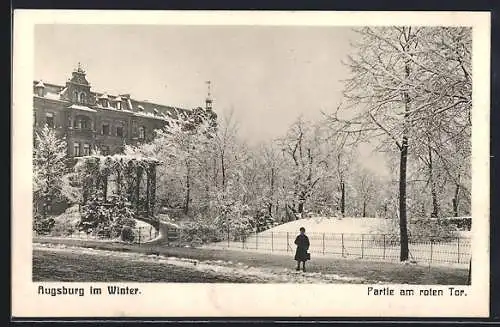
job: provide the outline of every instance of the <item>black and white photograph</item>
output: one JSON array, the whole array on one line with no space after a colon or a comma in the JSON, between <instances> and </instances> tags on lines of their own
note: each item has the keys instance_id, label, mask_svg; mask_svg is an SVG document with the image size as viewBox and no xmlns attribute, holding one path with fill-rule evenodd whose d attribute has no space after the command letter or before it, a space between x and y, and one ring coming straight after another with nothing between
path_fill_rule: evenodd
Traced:
<instances>
[{"instance_id":1,"label":"black and white photograph","mask_svg":"<svg viewBox=\"0 0 500 327\"><path fill-rule=\"evenodd\" d=\"M475 60L489 62L488 54L475 52L474 24L486 15L461 24L459 19L420 21L413 19L373 24L358 18L342 24L266 24L253 15L254 23L152 23L146 19L128 23L126 18L106 24L105 16L92 23L67 20L32 24L31 64L20 64L28 78L22 78L26 107L14 109L23 112L24 148L19 150L33 168L20 173L28 182L20 202L29 216L22 217L30 264L31 297L44 301L104 297L129 298L130 305L145 293L147 285L203 285L276 284L294 286L361 287L363 299L404 301L402 295L433 303L457 301L471 295L475 283L485 276L476 262L488 256L488 185L477 185L488 164L488 99L477 96L489 95L487 76L479 86ZM487 138L473 137L482 128ZM469 302L455 307L472 309Z\"/></svg>"}]
</instances>

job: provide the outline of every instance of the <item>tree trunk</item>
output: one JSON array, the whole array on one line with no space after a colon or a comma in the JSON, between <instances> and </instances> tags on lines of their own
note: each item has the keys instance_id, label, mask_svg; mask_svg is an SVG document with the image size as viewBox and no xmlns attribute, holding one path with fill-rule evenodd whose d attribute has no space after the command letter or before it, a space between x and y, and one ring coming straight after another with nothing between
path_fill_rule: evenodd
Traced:
<instances>
[{"instance_id":1,"label":"tree trunk","mask_svg":"<svg viewBox=\"0 0 500 327\"><path fill-rule=\"evenodd\" d=\"M274 168L271 168L270 189L270 198L268 202L268 212L270 216L273 216L273 207L274 189L275 170Z\"/></svg>"},{"instance_id":2,"label":"tree trunk","mask_svg":"<svg viewBox=\"0 0 500 327\"><path fill-rule=\"evenodd\" d=\"M151 187L150 182L151 178L150 173L150 167L146 168L146 205L145 203L146 208L146 212L148 217L150 216L150 189Z\"/></svg>"},{"instance_id":3,"label":"tree trunk","mask_svg":"<svg viewBox=\"0 0 500 327\"><path fill-rule=\"evenodd\" d=\"M135 198L136 204L135 202L136 210L139 211L140 207L140 185L142 178L142 174L143 172L141 167L137 167L136 170L136 177L135 194Z\"/></svg>"},{"instance_id":4,"label":"tree trunk","mask_svg":"<svg viewBox=\"0 0 500 327\"><path fill-rule=\"evenodd\" d=\"M304 208L304 203L303 199L300 199L299 202L297 212L300 215L301 219L303 214Z\"/></svg>"},{"instance_id":5,"label":"tree trunk","mask_svg":"<svg viewBox=\"0 0 500 327\"><path fill-rule=\"evenodd\" d=\"M459 215L459 200L460 184L456 182L454 197L452 200L453 207L453 211L454 217L458 217ZM460 174L458 177L458 180L460 180Z\"/></svg>"},{"instance_id":6,"label":"tree trunk","mask_svg":"<svg viewBox=\"0 0 500 327\"><path fill-rule=\"evenodd\" d=\"M433 169L433 165L432 150L430 146L430 145L428 147L429 162L428 166L429 170L429 177L431 189L432 205L433 211L432 209L431 217L436 219L439 215L439 205L437 195L436 184L434 178ZM430 143L430 136L429 138L429 143Z\"/></svg>"},{"instance_id":7,"label":"tree trunk","mask_svg":"<svg viewBox=\"0 0 500 327\"><path fill-rule=\"evenodd\" d=\"M341 203L340 210L343 218L345 215L345 184L342 180L341 182Z\"/></svg>"},{"instance_id":8,"label":"tree trunk","mask_svg":"<svg viewBox=\"0 0 500 327\"><path fill-rule=\"evenodd\" d=\"M409 254L408 240L407 225L406 194L406 186L407 164L408 142L407 136L403 136L402 147L400 153L400 170L399 193L399 204L400 226L400 241L401 245L400 254L400 261L407 261Z\"/></svg>"},{"instance_id":9,"label":"tree trunk","mask_svg":"<svg viewBox=\"0 0 500 327\"><path fill-rule=\"evenodd\" d=\"M185 215L188 215L189 211L190 195L191 188L190 181L190 170L188 165L188 167L186 177L186 193L184 211Z\"/></svg>"},{"instance_id":10,"label":"tree trunk","mask_svg":"<svg viewBox=\"0 0 500 327\"><path fill-rule=\"evenodd\" d=\"M150 210L152 215L154 216L155 211L156 199L156 165L153 165L149 168L151 169L150 174L151 174L150 179L151 179L150 184L151 188L150 193Z\"/></svg>"},{"instance_id":11,"label":"tree trunk","mask_svg":"<svg viewBox=\"0 0 500 327\"><path fill-rule=\"evenodd\" d=\"M367 204L365 199L363 202L363 210L362 217L366 217L366 206Z\"/></svg>"},{"instance_id":12,"label":"tree trunk","mask_svg":"<svg viewBox=\"0 0 500 327\"><path fill-rule=\"evenodd\" d=\"M224 156L225 156L223 151L221 157L221 163L222 181L222 186L224 192L226 188L226 170Z\"/></svg>"},{"instance_id":13,"label":"tree trunk","mask_svg":"<svg viewBox=\"0 0 500 327\"><path fill-rule=\"evenodd\" d=\"M408 260L409 256L408 234L407 225L406 189L407 177L408 144L408 130L410 106L410 98L408 92L404 91L403 96L404 107L405 111L403 123L403 129L402 142L400 148L400 169L399 192L399 204L400 226L400 261L404 261ZM405 77L409 79L410 71L409 61L406 61L405 66ZM404 49L405 52L409 50L407 44ZM409 29L408 34L411 33Z\"/></svg>"}]
</instances>

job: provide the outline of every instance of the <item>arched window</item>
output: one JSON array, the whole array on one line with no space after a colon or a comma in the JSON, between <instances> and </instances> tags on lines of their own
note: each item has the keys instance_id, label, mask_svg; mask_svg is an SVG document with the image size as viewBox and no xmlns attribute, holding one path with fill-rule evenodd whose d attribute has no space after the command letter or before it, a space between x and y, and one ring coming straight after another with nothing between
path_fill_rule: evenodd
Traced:
<instances>
[{"instance_id":1,"label":"arched window","mask_svg":"<svg viewBox=\"0 0 500 327\"><path fill-rule=\"evenodd\" d=\"M86 104L87 102L87 98L85 92L81 92L80 95L80 97L79 102L83 104Z\"/></svg>"},{"instance_id":2,"label":"arched window","mask_svg":"<svg viewBox=\"0 0 500 327\"><path fill-rule=\"evenodd\" d=\"M78 100L78 92L75 90L73 93L73 100L74 102L78 102L79 98Z\"/></svg>"},{"instance_id":3,"label":"arched window","mask_svg":"<svg viewBox=\"0 0 500 327\"><path fill-rule=\"evenodd\" d=\"M139 127L139 139L143 140L144 138L145 140L145 128L146 127L143 126Z\"/></svg>"}]
</instances>

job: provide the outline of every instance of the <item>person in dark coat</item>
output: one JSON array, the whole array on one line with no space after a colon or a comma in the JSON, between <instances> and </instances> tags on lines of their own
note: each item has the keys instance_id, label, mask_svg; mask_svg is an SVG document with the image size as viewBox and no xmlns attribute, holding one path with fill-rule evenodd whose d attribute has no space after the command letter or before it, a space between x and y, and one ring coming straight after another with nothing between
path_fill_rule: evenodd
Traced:
<instances>
[{"instance_id":1,"label":"person in dark coat","mask_svg":"<svg viewBox=\"0 0 500 327\"><path fill-rule=\"evenodd\" d=\"M296 270L300 272L300 262L302 262L303 269L304 273L306 271L305 264L306 261L309 260L308 251L310 244L308 237L305 234L305 229L306 228L302 227L300 229L300 233L296 238L294 243L298 246L297 247L294 260L295 259L297 262L297 266Z\"/></svg>"}]
</instances>

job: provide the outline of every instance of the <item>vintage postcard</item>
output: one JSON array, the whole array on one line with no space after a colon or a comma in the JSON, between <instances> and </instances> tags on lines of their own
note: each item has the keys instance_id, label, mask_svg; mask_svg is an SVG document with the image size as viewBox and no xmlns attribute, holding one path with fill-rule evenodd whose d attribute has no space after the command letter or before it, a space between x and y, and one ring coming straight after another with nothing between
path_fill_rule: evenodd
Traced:
<instances>
[{"instance_id":1,"label":"vintage postcard","mask_svg":"<svg viewBox=\"0 0 500 327\"><path fill-rule=\"evenodd\" d=\"M13 75L13 107L12 316L17 317L340 317L486 317L489 313L489 199L490 15L486 12L352 12L106 11L18 10L14 12Z\"/></svg>"}]
</instances>

